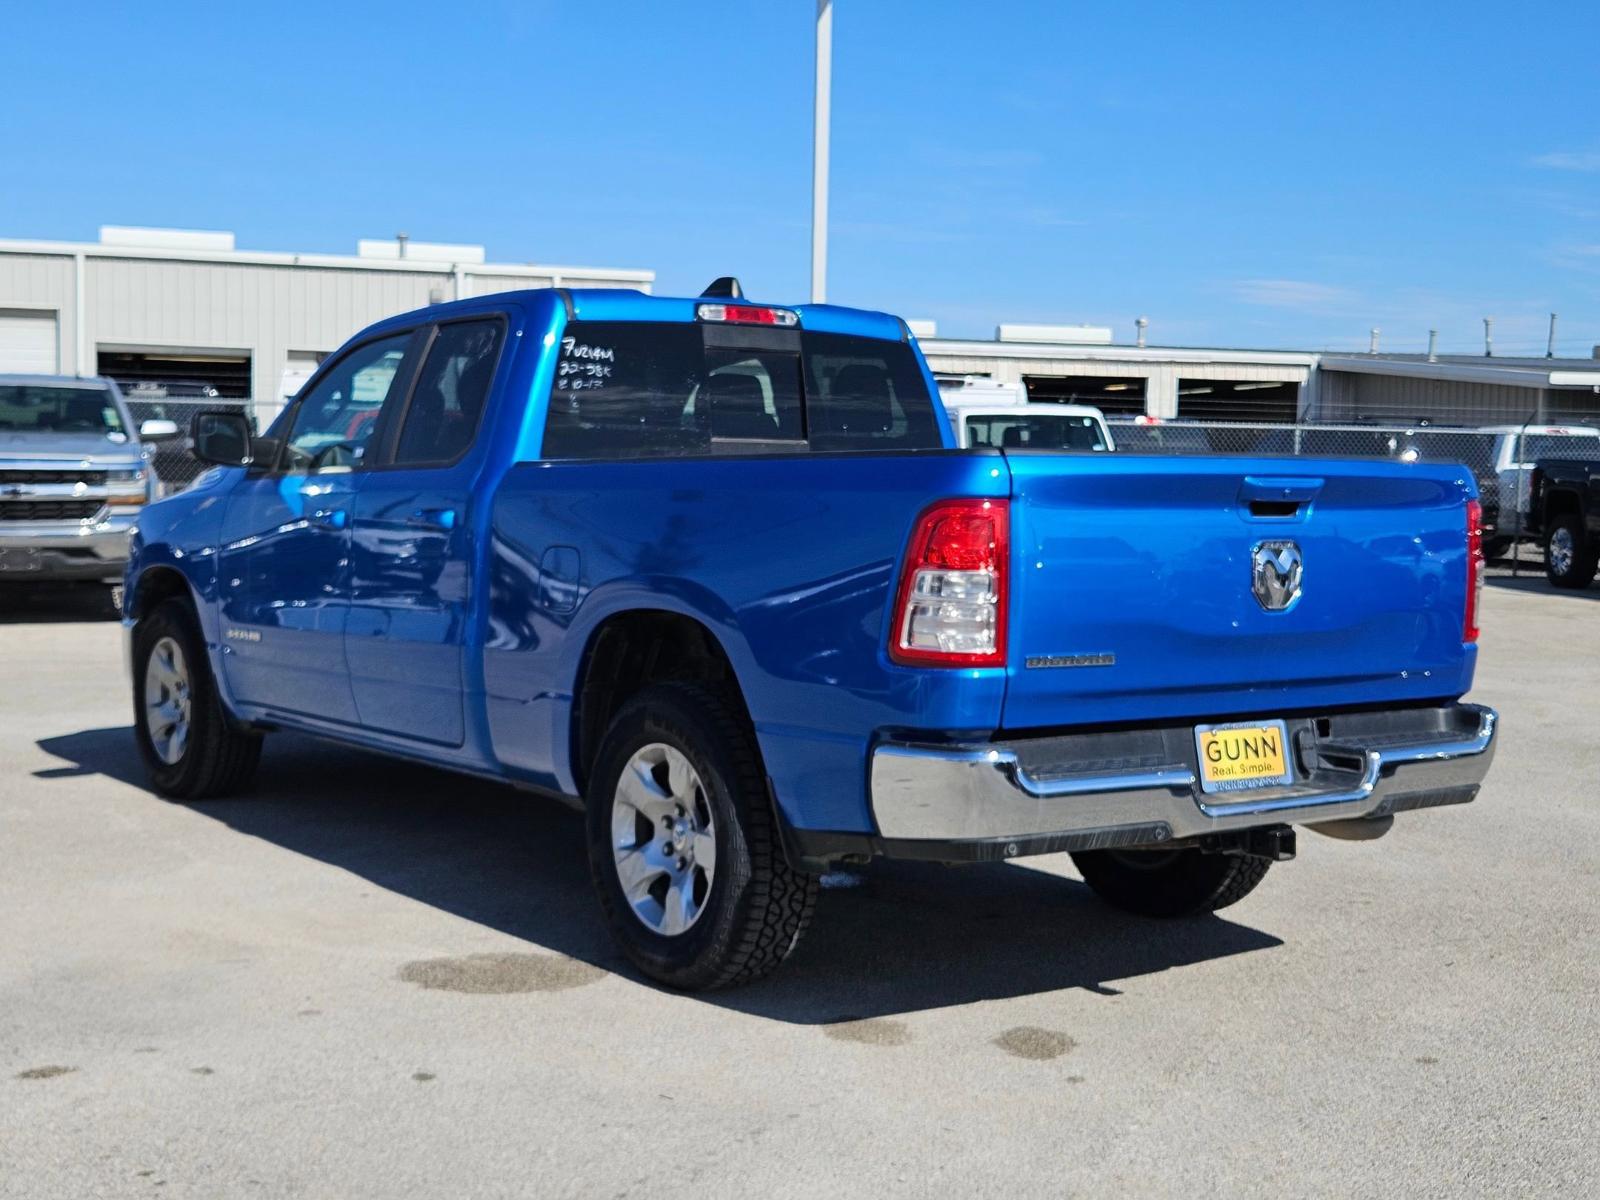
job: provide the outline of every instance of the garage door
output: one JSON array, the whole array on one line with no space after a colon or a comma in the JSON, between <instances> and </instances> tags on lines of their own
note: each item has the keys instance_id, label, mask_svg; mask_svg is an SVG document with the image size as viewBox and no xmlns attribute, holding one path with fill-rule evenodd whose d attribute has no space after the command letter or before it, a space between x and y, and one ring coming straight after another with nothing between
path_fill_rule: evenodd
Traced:
<instances>
[{"instance_id":1,"label":"garage door","mask_svg":"<svg viewBox=\"0 0 1600 1200\"><path fill-rule=\"evenodd\" d=\"M54 374L58 372L57 346L58 347L56 314L0 309L0 373Z\"/></svg>"}]
</instances>

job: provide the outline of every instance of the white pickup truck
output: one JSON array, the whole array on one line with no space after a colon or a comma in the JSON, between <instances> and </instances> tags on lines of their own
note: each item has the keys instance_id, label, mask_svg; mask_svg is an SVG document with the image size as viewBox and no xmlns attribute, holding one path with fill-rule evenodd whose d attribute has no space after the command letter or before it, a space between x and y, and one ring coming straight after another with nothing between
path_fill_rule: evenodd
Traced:
<instances>
[{"instance_id":1,"label":"white pickup truck","mask_svg":"<svg viewBox=\"0 0 1600 1200\"><path fill-rule=\"evenodd\" d=\"M1116 446L1101 411L1093 406L1048 402L1030 402L1023 384L968 378L939 380L940 397L961 446L1035 450L1112 451Z\"/></svg>"}]
</instances>

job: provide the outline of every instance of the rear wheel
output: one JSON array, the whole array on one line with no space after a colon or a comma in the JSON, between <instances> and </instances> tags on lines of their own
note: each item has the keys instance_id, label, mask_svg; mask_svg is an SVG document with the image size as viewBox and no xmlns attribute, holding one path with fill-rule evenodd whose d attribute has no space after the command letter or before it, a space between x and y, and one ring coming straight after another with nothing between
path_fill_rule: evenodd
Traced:
<instances>
[{"instance_id":1,"label":"rear wheel","mask_svg":"<svg viewBox=\"0 0 1600 1200\"><path fill-rule=\"evenodd\" d=\"M1568 513L1555 518L1546 539L1546 567L1547 577L1553 586L1573 589L1584 588L1596 577L1597 562L1600 558L1600 546L1593 545L1587 535L1580 515Z\"/></svg>"},{"instance_id":2,"label":"rear wheel","mask_svg":"<svg viewBox=\"0 0 1600 1200\"><path fill-rule=\"evenodd\" d=\"M1269 859L1225 854L1206 854L1195 848L1159 850L1102 850L1073 853L1072 858L1086 884L1105 901L1128 912L1151 917L1179 917L1220 910L1242 899L1260 883L1271 864Z\"/></svg>"},{"instance_id":3,"label":"rear wheel","mask_svg":"<svg viewBox=\"0 0 1600 1200\"><path fill-rule=\"evenodd\" d=\"M792 870L784 856L749 720L728 698L691 684L650 686L625 704L603 739L588 790L587 825L591 871L604 915L623 952L646 975L676 988L708 989L753 981L775 968L792 952L810 919L819 886L815 877Z\"/></svg>"},{"instance_id":4,"label":"rear wheel","mask_svg":"<svg viewBox=\"0 0 1600 1200\"><path fill-rule=\"evenodd\" d=\"M133 639L135 738L152 784L160 792L175 799L196 800L226 795L243 788L255 771L261 750L261 735L236 727L222 706L192 611L181 599L165 601L135 625Z\"/></svg>"}]
</instances>

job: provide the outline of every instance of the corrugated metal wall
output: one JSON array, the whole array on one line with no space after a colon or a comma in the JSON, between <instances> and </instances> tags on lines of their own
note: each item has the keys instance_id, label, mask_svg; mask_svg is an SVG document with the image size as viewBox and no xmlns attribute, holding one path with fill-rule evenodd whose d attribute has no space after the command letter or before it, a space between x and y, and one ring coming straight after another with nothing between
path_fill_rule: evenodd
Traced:
<instances>
[{"instance_id":1,"label":"corrugated metal wall","mask_svg":"<svg viewBox=\"0 0 1600 1200\"><path fill-rule=\"evenodd\" d=\"M0 252L0 308L54 310L60 332L60 369L66 373L94 373L99 349L249 356L252 389L263 424L276 412L284 370L293 352L326 354L366 325L397 313L456 298L457 280L450 270L289 265L96 255L91 249L85 253L83 362L78 361L74 255ZM476 273L464 267L460 288L465 297L553 285L550 275ZM648 283L620 282L568 271L559 282L571 287L649 287Z\"/></svg>"},{"instance_id":2,"label":"corrugated metal wall","mask_svg":"<svg viewBox=\"0 0 1600 1200\"><path fill-rule=\"evenodd\" d=\"M1159 363L1069 358L1006 358L977 355L928 354L929 365L935 372L953 374L987 374L1005 381L1019 381L1024 375L1064 377L1076 375L1146 379L1146 411L1155 416L1172 417L1178 416L1178 380L1223 380L1247 382L1294 382L1301 386L1301 410L1306 412L1314 401L1314 381L1307 366L1240 363Z\"/></svg>"},{"instance_id":3,"label":"corrugated metal wall","mask_svg":"<svg viewBox=\"0 0 1600 1200\"><path fill-rule=\"evenodd\" d=\"M1474 425L1514 423L1529 419L1556 420L1600 414L1600 397L1579 389L1558 389L1437 380L1326 370L1322 370L1320 406L1315 417L1324 422L1375 420L1415 421L1421 418L1453 424Z\"/></svg>"}]
</instances>

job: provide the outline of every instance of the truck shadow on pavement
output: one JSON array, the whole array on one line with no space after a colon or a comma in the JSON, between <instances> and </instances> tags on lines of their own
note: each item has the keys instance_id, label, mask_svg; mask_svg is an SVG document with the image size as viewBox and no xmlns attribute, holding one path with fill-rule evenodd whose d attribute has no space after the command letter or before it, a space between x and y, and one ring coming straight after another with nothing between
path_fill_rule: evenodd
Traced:
<instances>
[{"instance_id":1,"label":"truck shadow on pavement","mask_svg":"<svg viewBox=\"0 0 1600 1200\"><path fill-rule=\"evenodd\" d=\"M1176 922L1145 921L1109 910L1080 883L1019 865L991 864L955 868L909 863L875 865L856 886L824 889L811 928L792 959L774 977L750 987L693 999L792 1024L821 1025L1075 988L1115 996L1115 981L1278 946L1281 939L1219 917ZM638 980L609 938L591 894L580 815L557 803L488 782L282 733L269 738L255 786L245 796L195 805L191 810L256 838L355 874L379 887L562 955ZM130 727L96 729L40 740L40 748L72 765L36 772L40 779L97 774L145 787Z\"/></svg>"}]
</instances>

